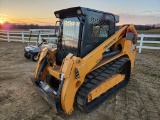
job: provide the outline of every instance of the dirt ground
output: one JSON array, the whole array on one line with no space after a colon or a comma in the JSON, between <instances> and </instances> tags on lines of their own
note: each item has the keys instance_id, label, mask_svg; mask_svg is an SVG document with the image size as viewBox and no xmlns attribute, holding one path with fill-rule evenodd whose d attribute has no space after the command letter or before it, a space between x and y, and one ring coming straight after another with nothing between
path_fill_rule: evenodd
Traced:
<instances>
[{"instance_id":1,"label":"dirt ground","mask_svg":"<svg viewBox=\"0 0 160 120\"><path fill-rule=\"evenodd\" d=\"M23 51L26 44L18 43L14 43L0 42L0 120L19 120L24 119L29 120L27 119L40 120L64 120L62 119L69 120L160 120L160 51L156 50L142 50L142 53L136 55L136 61L134 70L132 72L130 81L127 87L124 88L115 95L114 95L100 106L99 108L92 112L88 114L75 107L75 111L72 114L68 116L64 114L56 115L53 110L50 106L41 96L36 93L34 88L30 79L33 75L34 70L36 65L36 63L26 59L23 55Z\"/></svg>"}]
</instances>

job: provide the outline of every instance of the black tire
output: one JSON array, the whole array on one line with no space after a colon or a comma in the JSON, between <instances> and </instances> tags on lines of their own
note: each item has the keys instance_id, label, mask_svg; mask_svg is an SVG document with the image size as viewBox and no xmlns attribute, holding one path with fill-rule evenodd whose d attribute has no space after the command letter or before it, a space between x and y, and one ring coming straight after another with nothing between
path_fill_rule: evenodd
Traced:
<instances>
[{"instance_id":1,"label":"black tire","mask_svg":"<svg viewBox=\"0 0 160 120\"><path fill-rule=\"evenodd\" d=\"M31 57L32 61L36 62L39 58L38 55L32 55Z\"/></svg>"},{"instance_id":2,"label":"black tire","mask_svg":"<svg viewBox=\"0 0 160 120\"><path fill-rule=\"evenodd\" d=\"M27 53L29 52L25 52L24 54L25 58L30 59L31 57L32 56Z\"/></svg>"}]
</instances>

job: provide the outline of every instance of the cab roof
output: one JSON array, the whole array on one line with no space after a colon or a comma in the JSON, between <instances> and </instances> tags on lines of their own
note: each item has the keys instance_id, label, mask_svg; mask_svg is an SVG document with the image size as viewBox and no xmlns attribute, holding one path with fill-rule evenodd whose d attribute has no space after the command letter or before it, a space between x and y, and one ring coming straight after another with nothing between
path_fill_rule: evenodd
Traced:
<instances>
[{"instance_id":1,"label":"cab roof","mask_svg":"<svg viewBox=\"0 0 160 120\"><path fill-rule=\"evenodd\" d=\"M94 12L103 14L110 15L114 16L116 24L118 21L119 23L119 16L117 15L115 15L111 13L97 10L88 8L80 7L74 7L70 8L64 9L57 11L54 12L54 13L56 17L62 19L68 17L82 15L84 16L89 15L89 12ZM81 14L79 14L78 15L77 10L81 10Z\"/></svg>"}]
</instances>

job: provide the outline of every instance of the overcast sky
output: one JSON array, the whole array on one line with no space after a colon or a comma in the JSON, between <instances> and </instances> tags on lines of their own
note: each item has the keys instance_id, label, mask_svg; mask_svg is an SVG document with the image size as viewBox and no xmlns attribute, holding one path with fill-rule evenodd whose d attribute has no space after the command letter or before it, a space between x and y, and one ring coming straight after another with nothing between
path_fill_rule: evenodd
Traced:
<instances>
[{"instance_id":1,"label":"overcast sky","mask_svg":"<svg viewBox=\"0 0 160 120\"><path fill-rule=\"evenodd\" d=\"M54 25L56 20L54 15L54 11L71 7L81 6L99 10L112 13L117 14L120 16L120 23L118 24L126 24L130 23L139 24L153 24L160 23L160 0L0 0L0 19L14 23L26 23L31 24L31 23L44 25L46 24L50 25Z\"/></svg>"}]
</instances>

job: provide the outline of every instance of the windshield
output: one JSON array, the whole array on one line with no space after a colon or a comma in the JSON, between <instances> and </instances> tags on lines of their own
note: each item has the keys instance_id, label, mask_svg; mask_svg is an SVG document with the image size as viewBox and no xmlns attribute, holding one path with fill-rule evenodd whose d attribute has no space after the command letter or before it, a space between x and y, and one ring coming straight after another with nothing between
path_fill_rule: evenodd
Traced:
<instances>
[{"instance_id":1,"label":"windshield","mask_svg":"<svg viewBox=\"0 0 160 120\"><path fill-rule=\"evenodd\" d=\"M62 22L62 37L63 35L62 40L63 43L62 44L66 46L76 47L77 49L78 41L79 33L79 29L80 23L77 17L73 17L71 18L65 18Z\"/></svg>"},{"instance_id":2,"label":"windshield","mask_svg":"<svg viewBox=\"0 0 160 120\"><path fill-rule=\"evenodd\" d=\"M78 18L77 17L73 17L71 18L67 18L63 19L61 25L60 29L61 33L60 31L61 35L61 41L60 39L61 43L60 46L61 46L58 52L58 57L59 61L61 61L70 53L71 53L75 56L77 56L78 46L79 32L80 26L80 22Z\"/></svg>"}]
</instances>

